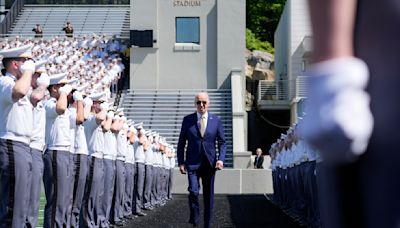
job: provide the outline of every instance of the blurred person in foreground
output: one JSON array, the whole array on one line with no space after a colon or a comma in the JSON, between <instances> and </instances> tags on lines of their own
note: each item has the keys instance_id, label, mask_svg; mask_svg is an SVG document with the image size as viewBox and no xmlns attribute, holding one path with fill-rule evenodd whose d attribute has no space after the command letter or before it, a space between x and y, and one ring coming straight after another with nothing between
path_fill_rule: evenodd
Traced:
<instances>
[{"instance_id":1,"label":"blurred person in foreground","mask_svg":"<svg viewBox=\"0 0 400 228\"><path fill-rule=\"evenodd\" d=\"M309 0L314 40L313 66L310 72L311 82L307 111L303 129L305 139L321 152L324 162L321 172L321 211L323 227L398 227L400 223L400 181L397 176L400 172L400 154L397 149L397 143L400 138L397 122L400 111L400 104L397 99L400 82L398 75L400 68L397 59L400 48L400 34L395 32L400 22L400 5L398 0L383 0L378 2L370 0Z\"/></svg>"}]
</instances>

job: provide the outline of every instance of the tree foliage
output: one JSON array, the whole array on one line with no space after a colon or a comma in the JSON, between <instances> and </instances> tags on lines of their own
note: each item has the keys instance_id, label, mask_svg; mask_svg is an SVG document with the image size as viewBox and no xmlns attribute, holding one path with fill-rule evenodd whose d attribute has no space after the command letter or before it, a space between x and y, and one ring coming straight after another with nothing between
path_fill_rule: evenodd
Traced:
<instances>
[{"instance_id":1,"label":"tree foliage","mask_svg":"<svg viewBox=\"0 0 400 228\"><path fill-rule=\"evenodd\" d=\"M269 53L274 54L274 49L269 41L262 41L256 38L255 34L250 30L248 29L246 29L246 48L252 51L254 50L258 50L265 51Z\"/></svg>"},{"instance_id":2,"label":"tree foliage","mask_svg":"<svg viewBox=\"0 0 400 228\"><path fill-rule=\"evenodd\" d=\"M286 0L246 0L246 27L251 30L254 34L256 39L258 39L261 41L266 41L272 44L274 43L274 34L284 7Z\"/></svg>"}]
</instances>

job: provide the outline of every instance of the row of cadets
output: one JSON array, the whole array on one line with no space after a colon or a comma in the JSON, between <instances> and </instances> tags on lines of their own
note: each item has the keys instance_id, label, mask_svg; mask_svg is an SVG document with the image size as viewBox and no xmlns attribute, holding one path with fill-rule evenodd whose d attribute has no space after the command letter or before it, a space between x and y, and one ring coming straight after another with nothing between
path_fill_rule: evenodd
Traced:
<instances>
[{"instance_id":1,"label":"row of cadets","mask_svg":"<svg viewBox=\"0 0 400 228\"><path fill-rule=\"evenodd\" d=\"M299 125L295 124L295 126L290 128L286 135L282 134L280 139L271 146L270 153L272 161L271 166L273 173L274 202L289 214L308 226L320 226L318 204L318 196L316 178L316 162L318 155L315 150L308 146L303 139L299 130Z\"/></svg>"}]
</instances>

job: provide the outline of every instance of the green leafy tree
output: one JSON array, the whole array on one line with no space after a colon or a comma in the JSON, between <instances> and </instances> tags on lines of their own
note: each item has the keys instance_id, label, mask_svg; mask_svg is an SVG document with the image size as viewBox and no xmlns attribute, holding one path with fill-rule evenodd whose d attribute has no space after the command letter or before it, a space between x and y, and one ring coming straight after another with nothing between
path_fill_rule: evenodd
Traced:
<instances>
[{"instance_id":1,"label":"green leafy tree","mask_svg":"<svg viewBox=\"0 0 400 228\"><path fill-rule=\"evenodd\" d=\"M254 33L256 38L262 41L267 41L272 44L274 43L274 34L284 7L286 0L246 0L246 27Z\"/></svg>"},{"instance_id":2,"label":"green leafy tree","mask_svg":"<svg viewBox=\"0 0 400 228\"><path fill-rule=\"evenodd\" d=\"M248 29L246 29L246 48L252 51L254 50L258 50L265 51L269 53L274 54L274 49L269 41L262 41L256 38L255 34L250 30Z\"/></svg>"}]
</instances>

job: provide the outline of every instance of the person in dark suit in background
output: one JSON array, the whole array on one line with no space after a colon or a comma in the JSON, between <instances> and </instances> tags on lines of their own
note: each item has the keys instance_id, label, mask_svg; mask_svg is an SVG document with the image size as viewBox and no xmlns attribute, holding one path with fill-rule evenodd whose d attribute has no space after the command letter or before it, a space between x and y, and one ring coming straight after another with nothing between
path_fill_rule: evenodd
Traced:
<instances>
[{"instance_id":1,"label":"person in dark suit in background","mask_svg":"<svg viewBox=\"0 0 400 228\"><path fill-rule=\"evenodd\" d=\"M65 26L65 27L62 28L62 31L65 31L65 33L68 38L72 38L73 36L74 29L73 28L70 22L68 21Z\"/></svg>"},{"instance_id":2,"label":"person in dark suit in background","mask_svg":"<svg viewBox=\"0 0 400 228\"><path fill-rule=\"evenodd\" d=\"M177 150L179 170L183 174L188 174L190 215L189 223L196 227L200 224L200 213L198 196L200 188L199 179L202 179L204 206L204 227L210 227L212 220L212 213L214 197L214 181L216 170L223 169L226 150L226 145L223 126L219 117L207 111L210 104L208 93L198 93L195 98L195 104L197 108L197 112L191 114L184 117L179 138ZM186 156L184 150L187 143ZM218 146L218 151L216 151L216 141Z\"/></svg>"},{"instance_id":3,"label":"person in dark suit in background","mask_svg":"<svg viewBox=\"0 0 400 228\"><path fill-rule=\"evenodd\" d=\"M264 167L263 168L264 157L263 157L261 148L257 148L256 151L256 156L254 162L254 168L257 169L263 169Z\"/></svg>"}]
</instances>

